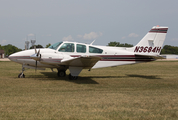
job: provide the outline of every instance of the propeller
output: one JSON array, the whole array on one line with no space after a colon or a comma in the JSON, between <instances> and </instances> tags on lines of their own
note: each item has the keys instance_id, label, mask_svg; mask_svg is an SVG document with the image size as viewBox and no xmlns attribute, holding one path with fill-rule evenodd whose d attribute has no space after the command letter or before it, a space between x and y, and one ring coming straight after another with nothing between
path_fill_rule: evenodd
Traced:
<instances>
[{"instance_id":1,"label":"propeller","mask_svg":"<svg viewBox=\"0 0 178 120\"><path fill-rule=\"evenodd\" d=\"M37 56L37 58L39 58L39 60L38 61L40 61L41 58L40 49L38 51L36 56ZM36 60L36 64L35 64L35 73L37 68L37 60ZM36 50L36 49L35 49ZM36 51L35 51L36 52ZM38 56L39 56L39 57Z\"/></svg>"},{"instance_id":2,"label":"propeller","mask_svg":"<svg viewBox=\"0 0 178 120\"><path fill-rule=\"evenodd\" d=\"M41 57L40 50L40 48L37 53L36 46L34 46L35 52L35 54L31 55L30 58L34 59L36 61L35 66L35 72L37 68L37 61L40 61Z\"/></svg>"}]
</instances>

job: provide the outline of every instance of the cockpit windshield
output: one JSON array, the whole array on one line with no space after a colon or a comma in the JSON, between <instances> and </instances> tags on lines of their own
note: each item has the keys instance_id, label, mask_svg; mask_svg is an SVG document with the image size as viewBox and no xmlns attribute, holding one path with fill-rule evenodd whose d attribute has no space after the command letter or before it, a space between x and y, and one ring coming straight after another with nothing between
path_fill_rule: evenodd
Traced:
<instances>
[{"instance_id":1,"label":"cockpit windshield","mask_svg":"<svg viewBox=\"0 0 178 120\"><path fill-rule=\"evenodd\" d=\"M56 43L48 47L48 48L56 50L63 42L60 42Z\"/></svg>"}]
</instances>

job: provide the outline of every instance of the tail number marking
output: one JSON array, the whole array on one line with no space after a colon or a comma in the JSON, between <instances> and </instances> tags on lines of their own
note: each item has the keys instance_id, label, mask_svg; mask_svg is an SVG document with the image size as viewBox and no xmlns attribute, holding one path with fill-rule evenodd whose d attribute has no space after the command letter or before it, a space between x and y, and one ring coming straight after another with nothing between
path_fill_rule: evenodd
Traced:
<instances>
[{"instance_id":1,"label":"tail number marking","mask_svg":"<svg viewBox=\"0 0 178 120\"><path fill-rule=\"evenodd\" d=\"M136 46L134 52L142 52L146 53L146 52L150 53L151 52L156 53L160 53L161 49L161 47L151 47L145 46L147 47L140 46Z\"/></svg>"}]
</instances>

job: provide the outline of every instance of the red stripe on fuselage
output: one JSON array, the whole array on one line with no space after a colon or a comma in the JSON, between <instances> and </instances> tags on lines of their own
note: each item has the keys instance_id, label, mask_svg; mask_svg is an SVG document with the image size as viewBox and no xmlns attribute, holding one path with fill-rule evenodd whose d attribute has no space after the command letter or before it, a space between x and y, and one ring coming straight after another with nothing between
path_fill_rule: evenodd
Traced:
<instances>
[{"instance_id":1,"label":"red stripe on fuselage","mask_svg":"<svg viewBox=\"0 0 178 120\"><path fill-rule=\"evenodd\" d=\"M145 57L138 57L137 55L137 57L134 55L97 55L95 56L100 57L102 58L98 61L141 61L145 62L150 61L154 61L154 59ZM61 62L62 59L53 59L43 58L40 60L48 62L59 62L57 63ZM30 56L15 56L13 57L13 56L9 58L11 59L31 59ZM71 55L71 57L80 57L80 55ZM92 56L94 56L93 54Z\"/></svg>"},{"instance_id":2,"label":"red stripe on fuselage","mask_svg":"<svg viewBox=\"0 0 178 120\"><path fill-rule=\"evenodd\" d=\"M100 57L102 58L98 61L138 61L142 62L140 61L145 62L154 61L154 59L145 57L138 57L137 55L137 57L134 55L96 55L96 57ZM71 55L71 57L75 57L73 56L77 57L80 57L80 55ZM93 54L92 56L94 56Z\"/></svg>"},{"instance_id":3,"label":"red stripe on fuselage","mask_svg":"<svg viewBox=\"0 0 178 120\"><path fill-rule=\"evenodd\" d=\"M10 56L9 59L31 59L30 56Z\"/></svg>"}]
</instances>

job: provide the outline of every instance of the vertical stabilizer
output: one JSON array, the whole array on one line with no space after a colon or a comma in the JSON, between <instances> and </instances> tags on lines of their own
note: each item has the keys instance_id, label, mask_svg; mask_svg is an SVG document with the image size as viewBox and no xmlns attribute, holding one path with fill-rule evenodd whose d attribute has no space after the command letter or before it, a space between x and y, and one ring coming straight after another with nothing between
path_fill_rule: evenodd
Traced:
<instances>
[{"instance_id":1,"label":"vertical stabilizer","mask_svg":"<svg viewBox=\"0 0 178 120\"><path fill-rule=\"evenodd\" d=\"M160 54L163 44L164 43L168 28L169 27L164 27L156 26L152 28L142 39L137 45L131 48L127 48L128 51L134 52L134 54L141 55L151 55L156 56Z\"/></svg>"}]
</instances>

